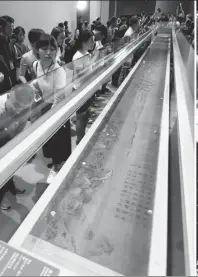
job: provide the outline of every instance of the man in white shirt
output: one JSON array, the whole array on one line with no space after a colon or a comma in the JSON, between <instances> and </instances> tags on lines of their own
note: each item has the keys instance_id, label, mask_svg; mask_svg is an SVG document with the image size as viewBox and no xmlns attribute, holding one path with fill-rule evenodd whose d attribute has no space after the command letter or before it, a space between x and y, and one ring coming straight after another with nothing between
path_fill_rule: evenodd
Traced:
<instances>
[{"instance_id":1,"label":"man in white shirt","mask_svg":"<svg viewBox=\"0 0 198 277\"><path fill-rule=\"evenodd\" d=\"M125 40L126 41L130 41L136 37L136 33L139 27L139 20L137 16L134 16L130 18L129 23L129 27L126 32L124 36Z\"/></svg>"},{"instance_id":2,"label":"man in white shirt","mask_svg":"<svg viewBox=\"0 0 198 277\"><path fill-rule=\"evenodd\" d=\"M137 16L134 16L130 18L129 23L129 27L124 36L124 40L125 42L129 42L136 39L138 35L137 30L138 32L139 26L139 20ZM131 66L134 58L134 54L132 54L130 58L126 61L125 66L126 67L129 69Z\"/></svg>"}]
</instances>

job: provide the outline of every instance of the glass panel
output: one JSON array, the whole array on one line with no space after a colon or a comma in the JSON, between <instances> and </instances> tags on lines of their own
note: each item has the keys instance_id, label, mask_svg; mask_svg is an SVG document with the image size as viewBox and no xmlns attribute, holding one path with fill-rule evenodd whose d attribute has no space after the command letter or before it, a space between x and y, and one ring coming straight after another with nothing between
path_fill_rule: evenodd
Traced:
<instances>
[{"instance_id":1,"label":"glass panel","mask_svg":"<svg viewBox=\"0 0 198 277\"><path fill-rule=\"evenodd\" d=\"M60 67L57 63L53 66L53 70L47 70L50 71L46 73L41 66L39 62L36 64L34 70L38 70L41 76L32 81L27 84L19 85L15 87L5 95L4 99L1 98L1 103L2 107L6 102L6 112L4 116L1 116L0 127L0 134L1 138L0 147L0 157L3 155L2 148L6 143L11 141L16 136L35 122L40 117L60 103L64 104L69 101L75 96L93 80L102 73L120 57L120 55L130 47L138 43L140 39L139 37L138 39L128 46L122 38L118 43L107 44L107 46L98 51L98 54L93 57L90 55L85 56L75 61ZM75 68L77 64L85 64L84 68L80 70L80 74L76 74ZM79 89L74 92L74 87ZM144 38L143 34L140 38Z\"/></svg>"}]
</instances>

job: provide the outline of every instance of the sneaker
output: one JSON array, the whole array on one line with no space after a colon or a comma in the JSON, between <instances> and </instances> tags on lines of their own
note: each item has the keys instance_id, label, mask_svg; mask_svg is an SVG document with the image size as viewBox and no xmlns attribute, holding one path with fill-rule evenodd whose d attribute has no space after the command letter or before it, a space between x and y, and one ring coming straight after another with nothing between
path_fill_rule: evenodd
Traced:
<instances>
[{"instance_id":1,"label":"sneaker","mask_svg":"<svg viewBox=\"0 0 198 277\"><path fill-rule=\"evenodd\" d=\"M95 108L100 108L100 105L99 105L95 103L94 102L91 106Z\"/></svg>"},{"instance_id":2,"label":"sneaker","mask_svg":"<svg viewBox=\"0 0 198 277\"><path fill-rule=\"evenodd\" d=\"M106 101L106 99L105 98L101 96L97 96L95 99L96 102Z\"/></svg>"},{"instance_id":3,"label":"sneaker","mask_svg":"<svg viewBox=\"0 0 198 277\"><path fill-rule=\"evenodd\" d=\"M90 113L90 117L93 118L97 117L98 115L96 112L92 111Z\"/></svg>"},{"instance_id":4,"label":"sneaker","mask_svg":"<svg viewBox=\"0 0 198 277\"><path fill-rule=\"evenodd\" d=\"M49 173L46 183L49 184L52 182L55 177L57 173L53 168L52 168Z\"/></svg>"},{"instance_id":5,"label":"sneaker","mask_svg":"<svg viewBox=\"0 0 198 277\"><path fill-rule=\"evenodd\" d=\"M0 205L0 209L4 211L7 211L11 209L11 204L9 200L4 198L1 202Z\"/></svg>"},{"instance_id":6,"label":"sneaker","mask_svg":"<svg viewBox=\"0 0 198 277\"><path fill-rule=\"evenodd\" d=\"M90 119L88 120L88 124L93 124L94 120Z\"/></svg>"},{"instance_id":7,"label":"sneaker","mask_svg":"<svg viewBox=\"0 0 198 277\"><path fill-rule=\"evenodd\" d=\"M15 195L19 195L24 194L26 190L25 189L21 189L17 188L15 190Z\"/></svg>"},{"instance_id":8,"label":"sneaker","mask_svg":"<svg viewBox=\"0 0 198 277\"><path fill-rule=\"evenodd\" d=\"M27 190L23 189L16 188L15 184L14 186L10 188L10 192L15 196L17 195L21 195L25 193L25 191Z\"/></svg>"}]
</instances>

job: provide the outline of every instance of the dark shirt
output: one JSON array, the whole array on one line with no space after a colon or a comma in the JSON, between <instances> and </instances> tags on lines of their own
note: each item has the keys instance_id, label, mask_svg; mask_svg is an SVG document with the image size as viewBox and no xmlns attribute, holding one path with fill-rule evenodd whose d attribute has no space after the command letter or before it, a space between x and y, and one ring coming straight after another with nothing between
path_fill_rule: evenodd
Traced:
<instances>
[{"instance_id":1,"label":"dark shirt","mask_svg":"<svg viewBox=\"0 0 198 277\"><path fill-rule=\"evenodd\" d=\"M0 57L0 72L3 73L4 77L3 83L2 81L0 84L0 95L1 95L8 91L12 88L12 83L9 72L9 68L6 63L4 58L1 54Z\"/></svg>"},{"instance_id":2,"label":"dark shirt","mask_svg":"<svg viewBox=\"0 0 198 277\"><path fill-rule=\"evenodd\" d=\"M7 41L5 37L0 36L0 56L2 56L7 67L7 72L5 73L9 75L7 76L5 76L4 82L8 82L7 81L9 78L11 81L11 86L15 86L17 82L16 79L16 69L17 63L15 49L13 43L8 39ZM10 84L7 83L2 86L5 86L7 88ZM2 93L1 91L0 93Z\"/></svg>"},{"instance_id":3,"label":"dark shirt","mask_svg":"<svg viewBox=\"0 0 198 277\"><path fill-rule=\"evenodd\" d=\"M75 42L72 46L70 43L67 43L66 47L65 52L64 60L67 65L68 63L72 62L73 57L77 51L77 46Z\"/></svg>"}]
</instances>

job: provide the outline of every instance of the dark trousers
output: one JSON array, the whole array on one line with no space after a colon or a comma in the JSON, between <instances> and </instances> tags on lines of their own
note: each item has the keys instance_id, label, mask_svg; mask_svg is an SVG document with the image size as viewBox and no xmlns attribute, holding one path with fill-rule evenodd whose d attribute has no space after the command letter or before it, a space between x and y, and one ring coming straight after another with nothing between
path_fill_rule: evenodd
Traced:
<instances>
[{"instance_id":1,"label":"dark trousers","mask_svg":"<svg viewBox=\"0 0 198 277\"><path fill-rule=\"evenodd\" d=\"M56 165L60 164L68 159L71 154L71 135L70 124L70 120L68 120L51 138L47 141L43 147L43 151L44 157L48 158L52 158L52 161L54 165ZM50 110L52 106L52 104L46 104L46 105L42 110L42 114L43 114Z\"/></svg>"},{"instance_id":2,"label":"dark trousers","mask_svg":"<svg viewBox=\"0 0 198 277\"><path fill-rule=\"evenodd\" d=\"M13 176L0 190L0 204L6 192L11 191L11 192L15 192L15 186L13 180ZM10 139L10 137L5 137L2 139L1 137L0 142L0 148L4 146Z\"/></svg>"},{"instance_id":3,"label":"dark trousers","mask_svg":"<svg viewBox=\"0 0 198 277\"><path fill-rule=\"evenodd\" d=\"M0 191L0 204L3 199L6 192L11 191L13 194L15 191L15 186L13 180L13 176L3 187Z\"/></svg>"},{"instance_id":4,"label":"dark trousers","mask_svg":"<svg viewBox=\"0 0 198 277\"><path fill-rule=\"evenodd\" d=\"M76 115L76 128L77 140L77 144L81 141L85 134L86 128L88 123L89 115L89 111L87 110L88 111L81 112L77 112Z\"/></svg>"},{"instance_id":5,"label":"dark trousers","mask_svg":"<svg viewBox=\"0 0 198 277\"><path fill-rule=\"evenodd\" d=\"M120 74L121 72L121 66L112 76L112 85L116 87L120 86L119 85L118 83Z\"/></svg>"}]
</instances>

